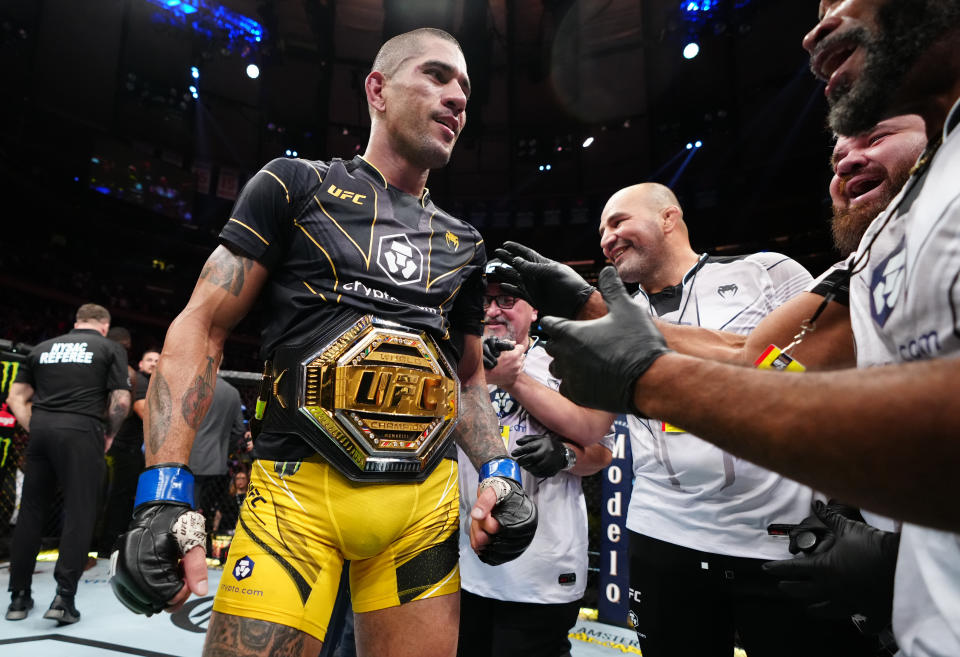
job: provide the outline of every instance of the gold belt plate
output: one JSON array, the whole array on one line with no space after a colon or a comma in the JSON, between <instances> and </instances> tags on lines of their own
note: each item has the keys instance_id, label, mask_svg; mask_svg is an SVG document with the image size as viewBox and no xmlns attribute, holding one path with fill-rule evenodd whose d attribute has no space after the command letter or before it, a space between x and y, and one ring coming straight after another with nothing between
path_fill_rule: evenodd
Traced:
<instances>
[{"instance_id":1,"label":"gold belt plate","mask_svg":"<svg viewBox=\"0 0 960 657\"><path fill-rule=\"evenodd\" d=\"M307 417L342 449L363 473L419 473L434 462L436 453L456 424L460 389L457 375L428 334L365 315L318 351L301 361L298 411Z\"/></svg>"}]
</instances>

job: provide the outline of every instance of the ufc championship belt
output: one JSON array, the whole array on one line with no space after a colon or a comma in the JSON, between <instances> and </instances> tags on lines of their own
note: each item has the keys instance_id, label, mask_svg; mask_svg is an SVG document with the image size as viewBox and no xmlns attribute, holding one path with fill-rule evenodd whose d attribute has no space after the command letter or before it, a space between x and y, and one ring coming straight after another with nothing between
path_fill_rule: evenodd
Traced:
<instances>
[{"instance_id":1,"label":"ufc championship belt","mask_svg":"<svg viewBox=\"0 0 960 657\"><path fill-rule=\"evenodd\" d=\"M343 324L304 349L279 348L273 362L273 394L270 401L269 430L293 430L349 479L360 481L417 481L425 479L444 454L447 441L457 421L460 389L458 377L429 334L365 314L342 329Z\"/></svg>"}]
</instances>

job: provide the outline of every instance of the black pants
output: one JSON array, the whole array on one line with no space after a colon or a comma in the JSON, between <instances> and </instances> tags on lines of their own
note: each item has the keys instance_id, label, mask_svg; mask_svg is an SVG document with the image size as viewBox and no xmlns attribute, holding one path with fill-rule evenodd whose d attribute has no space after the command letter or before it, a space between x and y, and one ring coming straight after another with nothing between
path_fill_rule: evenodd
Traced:
<instances>
[{"instance_id":1,"label":"black pants","mask_svg":"<svg viewBox=\"0 0 960 657\"><path fill-rule=\"evenodd\" d=\"M482 597L463 590L461 594L458 657L565 657L570 654L571 646L568 637L569 631L576 622L581 601L561 604L541 604L504 601Z\"/></svg>"},{"instance_id":2,"label":"black pants","mask_svg":"<svg viewBox=\"0 0 960 657\"><path fill-rule=\"evenodd\" d=\"M104 510L102 528L97 547L100 558L108 558L113 551L118 536L127 530L131 520L138 479L145 466L144 453L138 448L130 446L118 447L114 446L108 453L112 463L109 492Z\"/></svg>"},{"instance_id":3,"label":"black pants","mask_svg":"<svg viewBox=\"0 0 960 657\"><path fill-rule=\"evenodd\" d=\"M54 572L60 594L74 595L85 564L96 520L98 496L105 469L103 427L99 421L89 417L62 413L48 413L35 409L32 415L30 439L27 448L25 473L19 513L12 543L9 587L11 591L30 588L41 541L44 518L56 493L58 482L63 491L63 525L59 548L59 556Z\"/></svg>"},{"instance_id":4,"label":"black pants","mask_svg":"<svg viewBox=\"0 0 960 657\"><path fill-rule=\"evenodd\" d=\"M779 591L775 580L761 570L762 560L723 556L685 548L630 532L630 608L644 657L729 657L733 652L735 634L750 657L807 657L814 655L871 656L876 654L876 640L861 634L851 621L825 621L810 617L802 606Z\"/></svg>"}]
</instances>

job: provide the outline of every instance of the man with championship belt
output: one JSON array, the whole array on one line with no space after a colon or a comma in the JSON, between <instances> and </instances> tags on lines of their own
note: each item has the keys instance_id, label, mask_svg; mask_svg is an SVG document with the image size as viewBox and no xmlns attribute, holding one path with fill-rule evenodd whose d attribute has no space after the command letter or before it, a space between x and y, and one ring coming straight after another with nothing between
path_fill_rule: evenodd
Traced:
<instances>
[{"instance_id":1,"label":"man with championship belt","mask_svg":"<svg viewBox=\"0 0 960 657\"><path fill-rule=\"evenodd\" d=\"M147 469L141 477L133 522L116 555L113 589L123 603L140 614L177 609L191 593L207 593L202 518L192 510L192 476L185 464L197 426L209 405L224 339L262 293L267 315L263 335L266 405L249 487L209 625L204 654L317 655L324 639L344 559L348 559L359 655L454 655L459 603L457 467L452 437L481 474L477 504L471 510L471 545L488 564L515 559L531 541L536 528L536 508L521 488L518 464L506 455L484 381L481 348L485 252L478 232L435 206L425 185L430 169L445 166L464 123L470 84L463 53L453 36L428 27L394 37L382 46L364 83L372 127L365 154L348 161L273 160L251 179L242 192L186 308L171 325L147 398Z\"/></svg>"}]
</instances>

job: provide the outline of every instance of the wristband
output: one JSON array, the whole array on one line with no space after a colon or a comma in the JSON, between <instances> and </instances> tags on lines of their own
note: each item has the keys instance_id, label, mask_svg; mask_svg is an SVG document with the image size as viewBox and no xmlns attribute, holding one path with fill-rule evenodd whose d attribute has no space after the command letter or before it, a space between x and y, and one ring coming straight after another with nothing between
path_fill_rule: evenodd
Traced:
<instances>
[{"instance_id":1,"label":"wristband","mask_svg":"<svg viewBox=\"0 0 960 657\"><path fill-rule=\"evenodd\" d=\"M186 465L177 463L164 463L148 467L139 477L134 505L134 510L144 504L160 501L186 505L194 509L194 475Z\"/></svg>"},{"instance_id":2,"label":"wristband","mask_svg":"<svg viewBox=\"0 0 960 657\"><path fill-rule=\"evenodd\" d=\"M479 478L481 482L490 477L498 476L509 478L522 485L521 472L519 466L514 459L504 457L489 460L481 466L479 473Z\"/></svg>"}]
</instances>

